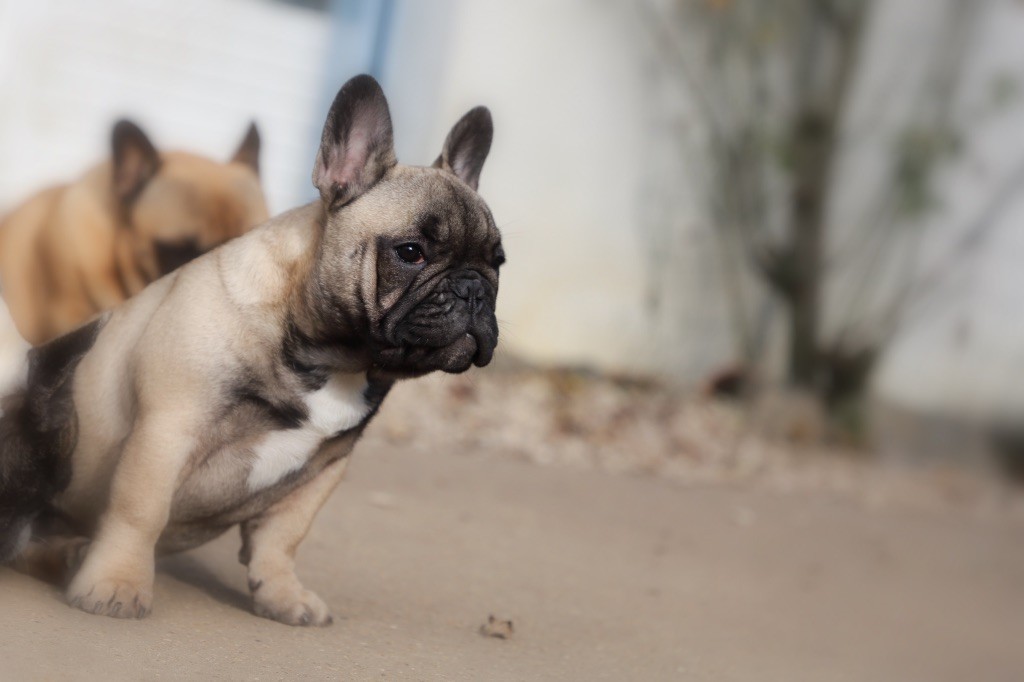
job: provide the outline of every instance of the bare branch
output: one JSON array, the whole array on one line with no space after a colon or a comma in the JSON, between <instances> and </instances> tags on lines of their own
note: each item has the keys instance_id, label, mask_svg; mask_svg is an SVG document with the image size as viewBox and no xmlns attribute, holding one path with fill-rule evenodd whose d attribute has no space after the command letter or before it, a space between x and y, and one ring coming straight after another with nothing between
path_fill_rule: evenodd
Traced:
<instances>
[{"instance_id":1,"label":"bare branch","mask_svg":"<svg viewBox=\"0 0 1024 682\"><path fill-rule=\"evenodd\" d=\"M725 139L719 123L720 117L708 95L708 89L697 78L690 67L689 58L684 52L680 42L669 28L670 24L652 8L649 2L643 0L632 4L639 16L648 26L652 35L667 54L671 55L676 66L686 82L686 86L702 116L703 122L716 144Z\"/></svg>"}]
</instances>

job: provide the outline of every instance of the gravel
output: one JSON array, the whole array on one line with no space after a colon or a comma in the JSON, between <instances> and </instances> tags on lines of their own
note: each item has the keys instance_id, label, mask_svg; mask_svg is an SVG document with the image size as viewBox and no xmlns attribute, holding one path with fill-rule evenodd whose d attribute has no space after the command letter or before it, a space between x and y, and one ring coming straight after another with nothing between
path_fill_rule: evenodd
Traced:
<instances>
[{"instance_id":1,"label":"gravel","mask_svg":"<svg viewBox=\"0 0 1024 682\"><path fill-rule=\"evenodd\" d=\"M492 368L456 376L437 375L398 384L367 433L366 443L382 442L428 453L438 449L478 456L509 457L548 466L596 469L618 475L662 476L687 485L753 485L783 494L823 491L854 499L871 509L895 505L923 509L961 509L980 516L1009 514L1024 520L1024 496L1020 489L976 472L936 467L899 468L884 464L871 452L817 442L799 442L763 435L774 430L764 428L738 403L670 390L650 382L605 377L579 371L521 368Z\"/></svg>"}]
</instances>

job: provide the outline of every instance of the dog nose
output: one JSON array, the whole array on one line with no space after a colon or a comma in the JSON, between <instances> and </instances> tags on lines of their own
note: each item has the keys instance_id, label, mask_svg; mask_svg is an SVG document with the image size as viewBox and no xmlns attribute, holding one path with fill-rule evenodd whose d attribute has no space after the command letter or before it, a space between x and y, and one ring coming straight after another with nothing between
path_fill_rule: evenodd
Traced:
<instances>
[{"instance_id":1,"label":"dog nose","mask_svg":"<svg viewBox=\"0 0 1024 682\"><path fill-rule=\"evenodd\" d=\"M453 290L456 295L463 299L474 303L484 300L486 292L483 282L479 275L474 275L465 276L456 280L453 286Z\"/></svg>"}]
</instances>

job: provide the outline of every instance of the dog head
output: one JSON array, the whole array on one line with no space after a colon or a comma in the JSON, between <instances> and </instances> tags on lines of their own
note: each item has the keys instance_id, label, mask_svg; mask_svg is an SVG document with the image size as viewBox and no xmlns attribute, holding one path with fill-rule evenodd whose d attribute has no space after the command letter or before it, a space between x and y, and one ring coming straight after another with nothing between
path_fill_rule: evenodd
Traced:
<instances>
[{"instance_id":1,"label":"dog head","mask_svg":"<svg viewBox=\"0 0 1024 682\"><path fill-rule=\"evenodd\" d=\"M365 350L375 371L396 377L414 376L432 371L461 372L474 365L488 365L497 343L498 330L495 312L499 268L504 261L501 237L488 207L476 191L480 174L491 144L493 129L490 113L484 106L471 110L452 128L435 163L429 167L414 167L396 163L391 120L386 99L377 82L369 76L357 76L343 86L329 111L313 173L313 183L320 192L323 214L314 286L321 316L330 319L333 330L359 331L352 341Z\"/></svg>"},{"instance_id":2,"label":"dog head","mask_svg":"<svg viewBox=\"0 0 1024 682\"><path fill-rule=\"evenodd\" d=\"M244 232L267 219L268 213L258 174L260 138L255 124L251 125L233 158L227 164L184 152L158 152L144 132L131 121L121 120L115 126L112 133L112 177L115 199L125 227L121 234L124 250L144 282L154 280L207 251Z\"/></svg>"}]
</instances>

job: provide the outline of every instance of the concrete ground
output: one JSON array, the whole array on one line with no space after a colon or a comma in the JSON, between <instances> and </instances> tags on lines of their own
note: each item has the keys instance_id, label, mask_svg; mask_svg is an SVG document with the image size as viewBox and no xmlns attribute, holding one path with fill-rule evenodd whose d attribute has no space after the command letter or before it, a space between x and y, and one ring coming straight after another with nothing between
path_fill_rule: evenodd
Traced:
<instances>
[{"instance_id":1,"label":"concrete ground","mask_svg":"<svg viewBox=\"0 0 1024 682\"><path fill-rule=\"evenodd\" d=\"M161 562L153 614L143 621L121 621L87 615L65 606L56 590L0 568L0 680L125 679L727 680L1024 680L1024 527L1008 520L979 520L951 512L869 511L848 501L813 493L783 496L741 488L687 488L677 482L544 467L502 459L438 453L428 456L379 445L358 449L347 479L321 514L300 555L300 574L333 608L337 622L325 629L292 628L251 616L234 532L199 550ZM482 636L478 629L491 613L513 619L515 632L505 640Z\"/></svg>"}]
</instances>

